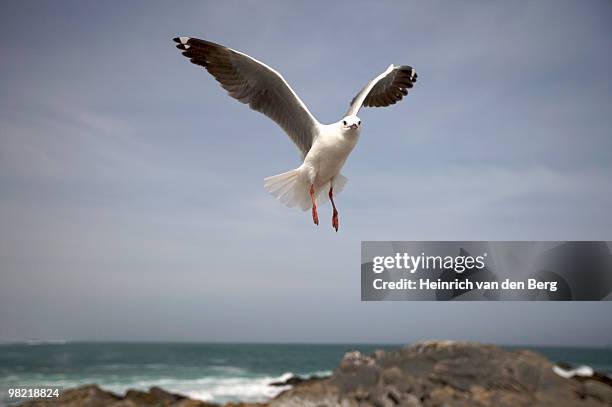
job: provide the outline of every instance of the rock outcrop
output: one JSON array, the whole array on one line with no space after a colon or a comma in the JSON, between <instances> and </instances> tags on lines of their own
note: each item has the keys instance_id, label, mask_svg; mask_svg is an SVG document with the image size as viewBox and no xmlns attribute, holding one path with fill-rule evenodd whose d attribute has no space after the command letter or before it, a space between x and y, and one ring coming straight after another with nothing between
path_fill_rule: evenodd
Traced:
<instances>
[{"instance_id":1,"label":"rock outcrop","mask_svg":"<svg viewBox=\"0 0 612 407\"><path fill-rule=\"evenodd\" d=\"M156 387L149 388L149 391L129 390L122 396L101 389L96 385L88 385L67 390L57 399L34 400L21 405L25 407L80 407L84 406L91 407L148 407L152 406L193 407L220 407L216 404L213 404L191 399L184 396L167 392L160 388ZM255 404L236 404L235 407L253 407L258 406Z\"/></svg>"},{"instance_id":2,"label":"rock outcrop","mask_svg":"<svg viewBox=\"0 0 612 407\"><path fill-rule=\"evenodd\" d=\"M612 406L612 387L607 384L608 375L601 376L607 380L597 380L599 376L574 378L563 377L553 371L553 364L541 355L530 351L508 351L496 346L465 342L431 341L419 343L393 352L378 351L368 356L355 352L347 353L330 377L306 379L292 378L291 383L277 383L276 385L294 385L266 404L229 404L225 407L295 407L323 407L327 406L360 407L464 407L577 406L591 407ZM148 392L130 391L123 397L103 391L95 386L87 386L67 391L55 402L44 401L25 403L28 407L65 406L132 406L189 406L210 407L215 405L189 399L157 388L152 388Z\"/></svg>"},{"instance_id":3,"label":"rock outcrop","mask_svg":"<svg viewBox=\"0 0 612 407\"><path fill-rule=\"evenodd\" d=\"M563 378L553 372L553 364L541 355L530 351L506 351L496 346L465 342L432 341L419 343L393 352L378 351L369 356L354 352L347 354L328 380L297 386L281 394L268 404L274 407L305 406L378 406L382 407L401 406L427 407L440 406L466 407L489 406L610 406L612 402L612 387L596 380L578 380Z\"/></svg>"}]
</instances>

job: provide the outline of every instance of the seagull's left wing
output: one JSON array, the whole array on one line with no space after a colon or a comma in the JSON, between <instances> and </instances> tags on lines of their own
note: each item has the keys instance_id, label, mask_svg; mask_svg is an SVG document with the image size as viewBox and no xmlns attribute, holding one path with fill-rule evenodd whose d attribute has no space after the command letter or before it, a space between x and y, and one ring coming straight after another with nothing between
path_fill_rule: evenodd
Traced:
<instances>
[{"instance_id":1,"label":"seagull's left wing","mask_svg":"<svg viewBox=\"0 0 612 407\"><path fill-rule=\"evenodd\" d=\"M369 107L385 107L394 104L399 101L408 93L408 89L412 88L417 78L417 73L411 66L398 66L390 65L385 71L371 81L354 97L345 116L356 115L362 106Z\"/></svg>"},{"instance_id":2,"label":"seagull's left wing","mask_svg":"<svg viewBox=\"0 0 612 407\"><path fill-rule=\"evenodd\" d=\"M281 127L298 147L305 157L308 153L316 136L319 123L310 112L302 101L278 72L261 62L245 54L209 41L188 37L179 37L174 40L184 56L190 59L192 63L202 66L227 90L229 95L234 98L269 117Z\"/></svg>"}]
</instances>

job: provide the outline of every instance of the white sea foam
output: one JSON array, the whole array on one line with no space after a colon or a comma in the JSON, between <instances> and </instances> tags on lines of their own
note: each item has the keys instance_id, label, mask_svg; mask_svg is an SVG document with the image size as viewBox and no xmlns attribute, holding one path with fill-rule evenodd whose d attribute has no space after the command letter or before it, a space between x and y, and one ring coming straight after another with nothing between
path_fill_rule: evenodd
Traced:
<instances>
[{"instance_id":1,"label":"white sea foam","mask_svg":"<svg viewBox=\"0 0 612 407\"><path fill-rule=\"evenodd\" d=\"M220 403L233 401L254 402L262 402L274 397L282 391L288 389L290 386L269 386L273 382L282 382L292 377L293 373L286 373L277 377L268 376L240 377L213 376L191 379L180 379L168 377L140 380L129 383L101 383L101 388L122 394L128 389L135 389L146 390L151 387L156 386L160 387L167 391L181 394L197 400Z\"/></svg>"},{"instance_id":2,"label":"white sea foam","mask_svg":"<svg viewBox=\"0 0 612 407\"><path fill-rule=\"evenodd\" d=\"M230 375L239 375L244 374L247 372L245 368L243 368L235 366L223 366L219 365L217 366L213 366L209 367L210 370L216 372L223 374Z\"/></svg>"},{"instance_id":3,"label":"white sea foam","mask_svg":"<svg viewBox=\"0 0 612 407\"><path fill-rule=\"evenodd\" d=\"M299 376L305 378L312 377L310 376L323 377L330 376L333 372L330 370L320 370L322 371L317 371L309 373L304 374L300 374Z\"/></svg>"},{"instance_id":4,"label":"white sea foam","mask_svg":"<svg viewBox=\"0 0 612 407\"><path fill-rule=\"evenodd\" d=\"M186 391L184 394L194 399L205 401L225 402L238 400L248 402L262 402L274 397L282 391L288 389L290 386L270 386L270 382L283 381L291 377L292 373L287 373L279 377L239 378L226 378L215 381L197 390Z\"/></svg>"},{"instance_id":5,"label":"white sea foam","mask_svg":"<svg viewBox=\"0 0 612 407\"><path fill-rule=\"evenodd\" d=\"M589 366L583 365L577 367L573 369L564 369L556 365L553 366L553 371L558 375L565 378L570 378L574 376L587 377L593 376L594 370Z\"/></svg>"}]
</instances>

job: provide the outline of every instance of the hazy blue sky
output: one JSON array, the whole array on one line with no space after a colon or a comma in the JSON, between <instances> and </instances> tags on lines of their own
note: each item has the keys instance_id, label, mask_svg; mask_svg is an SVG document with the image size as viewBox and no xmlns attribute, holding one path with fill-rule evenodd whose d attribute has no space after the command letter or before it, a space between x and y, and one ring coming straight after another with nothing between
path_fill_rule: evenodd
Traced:
<instances>
[{"instance_id":1,"label":"hazy blue sky","mask_svg":"<svg viewBox=\"0 0 612 407\"><path fill-rule=\"evenodd\" d=\"M360 303L360 240L474 240L612 239L612 171L612 5L609 1L465 2L288 2L284 1L160 2L3 1L0 7L0 341L34 339L119 340L408 342L426 338L470 339L508 343L612 345L612 303ZM278 69L322 122L338 121L357 90L391 63L413 65L420 79L410 97L390 108L362 110L363 133L343 172L350 180L338 200L341 233L333 233L328 205L320 210L321 226L315 228L308 214L282 206L263 190L263 178L298 166L298 150L273 122L228 97L209 75L183 58L170 41L176 34L202 37L243 51Z\"/></svg>"}]
</instances>

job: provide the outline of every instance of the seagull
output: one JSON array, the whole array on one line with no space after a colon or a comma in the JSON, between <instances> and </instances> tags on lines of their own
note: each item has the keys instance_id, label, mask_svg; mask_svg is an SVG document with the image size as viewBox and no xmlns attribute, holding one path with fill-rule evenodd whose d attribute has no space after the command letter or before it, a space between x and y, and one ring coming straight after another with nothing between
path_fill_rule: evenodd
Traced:
<instances>
[{"instance_id":1,"label":"seagull","mask_svg":"<svg viewBox=\"0 0 612 407\"><path fill-rule=\"evenodd\" d=\"M347 158L356 145L361 131L362 121L357 115L361 107L385 107L396 103L406 96L416 81L417 73L411 66L403 65L399 66L391 65L383 72L368 83L352 100L348 110L342 119L332 124L323 124L318 121L282 76L274 69L246 54L209 41L190 37L179 37L172 39L177 43L176 47L194 64L204 67L232 97L270 118L283 129L300 150L303 162L298 168L265 179L265 189L287 206L300 208L305 211L311 209L314 224L319 225L317 206L330 200L333 208L332 225L336 232L339 228L338 211L333 198L344 188L347 180L340 172Z\"/></svg>"}]
</instances>

